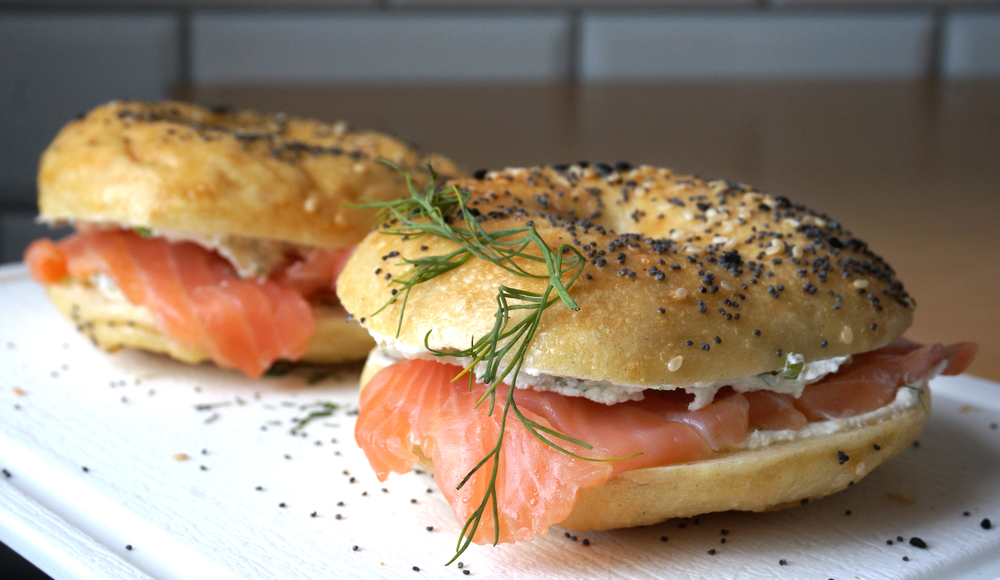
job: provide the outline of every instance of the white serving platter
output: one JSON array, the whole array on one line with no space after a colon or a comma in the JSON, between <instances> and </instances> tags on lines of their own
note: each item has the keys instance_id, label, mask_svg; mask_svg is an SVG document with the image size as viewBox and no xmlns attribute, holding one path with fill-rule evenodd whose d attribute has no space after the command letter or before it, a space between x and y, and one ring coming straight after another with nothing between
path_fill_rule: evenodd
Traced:
<instances>
[{"instance_id":1,"label":"white serving platter","mask_svg":"<svg viewBox=\"0 0 1000 580\"><path fill-rule=\"evenodd\" d=\"M21 266L0 268L0 467L11 475L0 474L0 539L57 579L154 579L457 578L466 570L479 578L801 578L834 579L1000 578L1000 385L968 376L938 378L932 383L935 411L918 443L847 491L797 509L759 514L730 512L629 530L577 534L576 542L558 528L532 542L498 547L473 546L462 557L463 568L443 566L452 554L460 527L428 474L413 473L378 482L352 440L358 366L343 367L314 385L301 368L284 377L253 380L206 365L192 367L141 352L102 353L57 313ZM298 436L290 434L293 418L304 416L318 401L338 404L334 415L311 422ZM924 539L930 548L918 549L907 542L912 536ZM981 528L983 518L992 518L994 529Z\"/></svg>"}]
</instances>

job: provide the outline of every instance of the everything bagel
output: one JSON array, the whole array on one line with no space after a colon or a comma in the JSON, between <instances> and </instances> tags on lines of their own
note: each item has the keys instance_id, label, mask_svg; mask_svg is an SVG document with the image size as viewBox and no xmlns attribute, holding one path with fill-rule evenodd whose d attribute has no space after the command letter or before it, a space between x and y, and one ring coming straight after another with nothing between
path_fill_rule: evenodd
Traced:
<instances>
[{"instance_id":1,"label":"everything bagel","mask_svg":"<svg viewBox=\"0 0 1000 580\"><path fill-rule=\"evenodd\" d=\"M38 177L40 219L52 224L73 224L79 233L57 243L37 240L24 256L36 280L46 285L51 301L100 347L111 350L127 347L164 353L188 364L205 360L258 377L277 359L330 363L363 359L373 344L366 332L349 321L333 291L341 268L374 221L374 212L352 206L362 199L391 200L408 194L403 176L383 163L389 159L421 185L429 180L428 162L447 175L461 175L450 162L390 136L337 123L176 102L113 101L65 125L43 154Z\"/></svg>"},{"instance_id":2,"label":"everything bagel","mask_svg":"<svg viewBox=\"0 0 1000 580\"><path fill-rule=\"evenodd\" d=\"M966 368L976 352L973 344L923 346L898 337L911 322L914 304L888 265L832 219L786 200L721 180L708 181L658 168L578 164L479 173L439 189L412 193L413 201L393 205L390 220L366 238L346 266L339 291L343 303L379 342L364 368L355 436L380 480L420 464L428 466L464 528L465 542L527 541L558 523L574 529L601 529L652 524L669 518L730 509L759 511L792 506L845 489L911 443L926 421L931 407L927 383L936 373L955 374ZM556 276L569 288L548 304Z\"/></svg>"}]
</instances>

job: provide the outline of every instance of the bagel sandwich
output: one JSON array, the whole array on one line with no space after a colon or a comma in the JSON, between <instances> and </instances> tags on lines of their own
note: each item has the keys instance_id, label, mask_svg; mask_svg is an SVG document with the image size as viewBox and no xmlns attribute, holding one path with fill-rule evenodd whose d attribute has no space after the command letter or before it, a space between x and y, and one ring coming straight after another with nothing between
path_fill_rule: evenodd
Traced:
<instances>
[{"instance_id":1,"label":"bagel sandwich","mask_svg":"<svg viewBox=\"0 0 1000 580\"><path fill-rule=\"evenodd\" d=\"M374 212L353 206L360 200L388 200L408 195L404 179L385 160L408 172L417 185L429 181L428 163L443 175L462 175L452 163L387 135L287 115L204 107L180 102L111 101L64 126L41 157L38 178L39 221L54 225L72 225L77 233L57 242L45 239L34 242L25 253L25 262L57 308L103 349L134 348L163 353L186 363L209 361L257 378L277 360L335 363L363 359L374 343L365 331L348 319L334 292L344 261L373 224Z\"/></svg>"},{"instance_id":2,"label":"bagel sandwich","mask_svg":"<svg viewBox=\"0 0 1000 580\"><path fill-rule=\"evenodd\" d=\"M793 506L846 489L913 442L930 414L929 380L937 373L962 373L975 354L975 344L921 345L902 338L916 305L889 265L832 218L744 185L676 174L669 170L621 163L560 165L488 172L412 193L411 199L387 204L384 223L361 242L345 268L338 291L342 303L379 342L364 370L356 438L380 480L422 464L430 470L463 527L459 553L470 544L529 540L557 524L574 530L599 530L652 524L672 518L725 510L763 511Z\"/></svg>"}]
</instances>

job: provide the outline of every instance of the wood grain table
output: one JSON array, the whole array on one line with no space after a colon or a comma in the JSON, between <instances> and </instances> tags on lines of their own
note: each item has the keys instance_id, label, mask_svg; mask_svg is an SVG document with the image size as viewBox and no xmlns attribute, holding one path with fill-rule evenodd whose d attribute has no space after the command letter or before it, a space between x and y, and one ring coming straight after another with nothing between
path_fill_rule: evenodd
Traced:
<instances>
[{"instance_id":1,"label":"wood grain table","mask_svg":"<svg viewBox=\"0 0 1000 580\"><path fill-rule=\"evenodd\" d=\"M180 95L197 100L282 111L386 130L453 157L468 170L583 160L627 161L671 167L676 170L743 182L806 204L839 219L889 261L919 303L910 337L922 341L975 340L982 349L970 373L1000 381L1000 303L994 293L1000 282L1000 83L933 84L904 82L803 82L648 85L529 86L283 87L220 86L181 90Z\"/></svg>"}]
</instances>

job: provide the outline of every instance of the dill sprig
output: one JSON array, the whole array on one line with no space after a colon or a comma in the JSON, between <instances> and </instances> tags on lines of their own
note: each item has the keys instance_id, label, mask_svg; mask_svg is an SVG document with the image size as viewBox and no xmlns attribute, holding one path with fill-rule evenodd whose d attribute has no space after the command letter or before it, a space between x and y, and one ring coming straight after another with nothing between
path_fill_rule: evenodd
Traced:
<instances>
[{"instance_id":1,"label":"dill sprig","mask_svg":"<svg viewBox=\"0 0 1000 580\"><path fill-rule=\"evenodd\" d=\"M325 401L318 401L310 405L314 408L303 418L297 418L293 419L294 425L290 432L292 435L296 435L305 427L312 422L318 419L332 416L339 407L336 403Z\"/></svg>"},{"instance_id":2,"label":"dill sprig","mask_svg":"<svg viewBox=\"0 0 1000 580\"><path fill-rule=\"evenodd\" d=\"M482 501L463 526L451 564L468 548L488 509L494 517L494 545L499 543L500 523L498 513L497 481L500 457L509 414L513 415L531 434L552 448L573 457L590 461L612 461L617 459L599 459L584 457L564 447L567 442L587 450L594 449L589 444L544 426L526 417L517 406L514 396L516 381L528 349L538 329L543 313L557 302L574 311L581 308L568 292L585 268L586 259L572 244L562 244L553 251L531 223L524 227L486 231L478 218L479 212L467 206L472 194L454 185L442 188L436 187L434 170L429 167L430 181L422 190L415 186L408 173L400 171L407 183L410 197L393 201L369 203L358 207L378 210L377 221L382 234L403 236L407 240L429 235L453 242L458 247L444 254L401 259L408 269L391 281L402 288L372 315L377 314L402 299L396 336L400 334L410 292L414 287L460 267L473 258L487 261L519 277L547 281L541 293L502 285L498 287L494 325L485 335L472 339L469 349L439 351L429 346L430 330L424 337L424 347L438 357L469 357L471 361L456 379L468 373L470 391L475 378L487 385L487 391L478 399L476 407L489 400L489 416L495 409L498 386L507 379L510 385L503 403L499 433L496 444L461 481L456 489L461 489L477 473L490 465L490 479Z\"/></svg>"}]
</instances>

